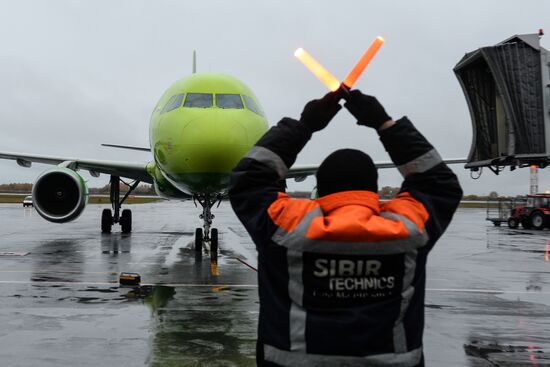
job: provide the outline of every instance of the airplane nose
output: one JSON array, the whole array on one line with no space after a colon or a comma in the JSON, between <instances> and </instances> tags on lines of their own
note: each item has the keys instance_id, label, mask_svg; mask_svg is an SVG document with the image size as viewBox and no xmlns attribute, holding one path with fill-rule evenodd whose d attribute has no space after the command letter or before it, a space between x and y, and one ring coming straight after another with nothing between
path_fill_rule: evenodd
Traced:
<instances>
[{"instance_id":1,"label":"airplane nose","mask_svg":"<svg viewBox=\"0 0 550 367\"><path fill-rule=\"evenodd\" d=\"M230 172L234 167L247 152L254 142L250 142L247 130L239 120L239 116L238 111L216 110L204 111L200 117L188 123L181 133L181 146L183 150L183 162L188 172L202 172L221 173Z\"/></svg>"}]
</instances>

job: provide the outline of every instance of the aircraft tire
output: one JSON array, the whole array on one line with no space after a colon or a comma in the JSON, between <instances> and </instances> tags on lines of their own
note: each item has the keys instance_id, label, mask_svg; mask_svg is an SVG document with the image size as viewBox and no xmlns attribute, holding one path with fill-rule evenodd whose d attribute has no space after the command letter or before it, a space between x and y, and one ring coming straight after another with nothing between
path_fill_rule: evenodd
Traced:
<instances>
[{"instance_id":1,"label":"aircraft tire","mask_svg":"<svg viewBox=\"0 0 550 367\"><path fill-rule=\"evenodd\" d=\"M110 209L105 209L102 211L101 222L101 229L102 233L111 233L112 225L112 213Z\"/></svg>"},{"instance_id":2,"label":"aircraft tire","mask_svg":"<svg viewBox=\"0 0 550 367\"><path fill-rule=\"evenodd\" d=\"M200 253L202 251L203 239L203 232L202 228L196 228L195 233L195 251Z\"/></svg>"},{"instance_id":3,"label":"aircraft tire","mask_svg":"<svg viewBox=\"0 0 550 367\"><path fill-rule=\"evenodd\" d=\"M541 230L545 227L546 223L546 219L543 213L537 211L530 216L529 221L532 228L537 230Z\"/></svg>"},{"instance_id":4,"label":"aircraft tire","mask_svg":"<svg viewBox=\"0 0 550 367\"><path fill-rule=\"evenodd\" d=\"M512 229L514 229L518 228L519 224L519 220L518 222L517 218L511 217L508 220L508 227Z\"/></svg>"},{"instance_id":5,"label":"aircraft tire","mask_svg":"<svg viewBox=\"0 0 550 367\"><path fill-rule=\"evenodd\" d=\"M122 212L120 222L122 233L130 233L132 230L132 214L131 210L125 208Z\"/></svg>"},{"instance_id":6,"label":"aircraft tire","mask_svg":"<svg viewBox=\"0 0 550 367\"><path fill-rule=\"evenodd\" d=\"M219 247L218 244L218 231L215 227L211 230L210 243L211 257L213 260L217 260Z\"/></svg>"}]
</instances>

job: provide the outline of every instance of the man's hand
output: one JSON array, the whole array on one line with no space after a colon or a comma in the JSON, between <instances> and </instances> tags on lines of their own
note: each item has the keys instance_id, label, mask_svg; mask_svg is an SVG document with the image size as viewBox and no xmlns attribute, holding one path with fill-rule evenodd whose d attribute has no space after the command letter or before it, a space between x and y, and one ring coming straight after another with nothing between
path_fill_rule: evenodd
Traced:
<instances>
[{"instance_id":1,"label":"man's hand","mask_svg":"<svg viewBox=\"0 0 550 367\"><path fill-rule=\"evenodd\" d=\"M375 97L363 94L358 90L353 90L349 92L350 96L344 106L348 109L348 110L357 120L357 124L371 127L377 130L388 121L392 120L390 116L386 112L384 108Z\"/></svg>"},{"instance_id":2,"label":"man's hand","mask_svg":"<svg viewBox=\"0 0 550 367\"><path fill-rule=\"evenodd\" d=\"M330 92L323 97L323 98L310 101L305 106L300 118L300 122L304 124L312 133L324 129L341 108L340 104L338 103L342 96L337 92Z\"/></svg>"}]
</instances>

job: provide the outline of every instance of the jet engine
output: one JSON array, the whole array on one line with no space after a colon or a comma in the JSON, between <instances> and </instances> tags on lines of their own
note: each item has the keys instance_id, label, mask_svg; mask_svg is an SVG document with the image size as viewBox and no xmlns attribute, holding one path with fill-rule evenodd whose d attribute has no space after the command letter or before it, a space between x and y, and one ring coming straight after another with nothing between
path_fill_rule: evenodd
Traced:
<instances>
[{"instance_id":1,"label":"jet engine","mask_svg":"<svg viewBox=\"0 0 550 367\"><path fill-rule=\"evenodd\" d=\"M60 223L67 222L75 219L83 212L88 200L88 189L84 180L78 173L68 168L62 167L56 167L41 174L38 178L33 186L32 194L34 207L41 216L48 221Z\"/></svg>"}]
</instances>

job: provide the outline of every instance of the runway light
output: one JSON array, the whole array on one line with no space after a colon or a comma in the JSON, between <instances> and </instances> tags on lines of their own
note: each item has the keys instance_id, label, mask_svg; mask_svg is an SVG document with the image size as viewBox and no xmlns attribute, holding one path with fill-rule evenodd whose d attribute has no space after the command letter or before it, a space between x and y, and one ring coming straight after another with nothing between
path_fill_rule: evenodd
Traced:
<instances>
[{"instance_id":1,"label":"runway light","mask_svg":"<svg viewBox=\"0 0 550 367\"><path fill-rule=\"evenodd\" d=\"M372 60L384 42L384 40L382 37L378 36L372 43L370 46L351 70L346 77L343 82L343 83L347 88L351 89L365 69Z\"/></svg>"},{"instance_id":2,"label":"runway light","mask_svg":"<svg viewBox=\"0 0 550 367\"><path fill-rule=\"evenodd\" d=\"M295 51L294 55L323 83L332 91L338 90L340 86L340 82L330 73L321 65L306 52L303 48L300 48Z\"/></svg>"},{"instance_id":3,"label":"runway light","mask_svg":"<svg viewBox=\"0 0 550 367\"><path fill-rule=\"evenodd\" d=\"M550 260L549 250L550 244L549 246L549 241L547 241L546 244L545 253L545 257L544 255L545 262L549 262Z\"/></svg>"}]
</instances>

